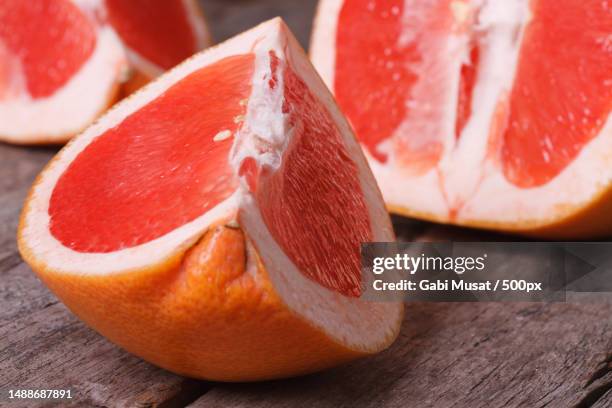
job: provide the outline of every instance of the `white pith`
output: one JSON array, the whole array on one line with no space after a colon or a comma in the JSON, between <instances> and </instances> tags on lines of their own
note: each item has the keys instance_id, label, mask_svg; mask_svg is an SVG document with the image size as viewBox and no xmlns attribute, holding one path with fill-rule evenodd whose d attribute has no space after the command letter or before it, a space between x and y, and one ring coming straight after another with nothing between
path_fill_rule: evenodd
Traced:
<instances>
[{"instance_id":1,"label":"white pith","mask_svg":"<svg viewBox=\"0 0 612 408\"><path fill-rule=\"evenodd\" d=\"M372 351L385 347L396 336L402 314L402 306L398 303L370 303L329 290L306 278L283 252L273 238L262 219L259 209L245 185L241 185L232 196L198 218L157 239L138 246L110 253L80 253L63 246L49 231L48 205L53 189L61 175L81 151L91 143L94 138L120 123L129 115L154 100L172 85L190 73L228 56L253 52L256 57L253 87L242 129L235 136L231 163L237 168L246 154L276 168L292 133L281 111L283 95L265 91L270 72L269 51L273 50L283 63L290 61L291 66L326 106L339 127L348 152L358 166L360 179L370 216L374 239L378 241L393 241L393 232L387 213L365 159L347 124L335 105L331 96L280 19L275 19L195 56L161 77L132 97L119 104L62 150L34 188L24 215L21 233L21 242L32 255L32 261L44 264L47 269L59 273L81 275L106 275L152 267L183 253L197 241L211 225L238 214L238 222L251 242L255 246L278 295L285 301L288 308L341 343L357 350ZM253 131L276 148L275 155L261 154L253 143ZM251 256L248 260L247 271L253 271L255 259ZM282 82L275 89L282 90Z\"/></svg>"},{"instance_id":2,"label":"white pith","mask_svg":"<svg viewBox=\"0 0 612 408\"><path fill-rule=\"evenodd\" d=\"M23 143L32 140L43 139L48 142L65 139L67 135L78 133L92 122L107 105L112 91L118 84L122 71L127 68L123 48L114 31L108 28L98 28L96 46L92 55L72 78L60 89L48 97L34 99L29 95L19 61L15 57L13 65L17 69L11 77L10 94L0 100L0 133L5 141Z\"/></svg>"},{"instance_id":3,"label":"white pith","mask_svg":"<svg viewBox=\"0 0 612 408\"><path fill-rule=\"evenodd\" d=\"M511 226L530 225L546 225L590 203L593 198L609 187L612 180L612 118L608 118L600 134L584 146L578 155L560 174L544 185L527 189L518 187L507 180L498 164L487 158L488 137L497 104L504 94L510 91L514 78L523 33L531 18L528 0L477 0L468 4L479 9L477 30L486 36L488 45L481 54L478 74L473 92L472 114L458 140L454 134L456 98L459 80L457 65L461 60L449 61L448 77L452 78L453 85L448 87L449 114L443 120L449 130L444 137L444 153L437 166L424 174L416 175L407 173L391 159L383 164L366 154L388 205L393 207L406 209L415 214L425 214L443 220L451 220L458 223L494 224ZM312 37L311 58L327 85L334 91L335 47L338 15L345 0L321 0ZM469 51L464 39L456 36L448 41L464 42L465 56ZM404 123L393 137L399 137ZM415 0L405 0L406 8Z\"/></svg>"}]
</instances>

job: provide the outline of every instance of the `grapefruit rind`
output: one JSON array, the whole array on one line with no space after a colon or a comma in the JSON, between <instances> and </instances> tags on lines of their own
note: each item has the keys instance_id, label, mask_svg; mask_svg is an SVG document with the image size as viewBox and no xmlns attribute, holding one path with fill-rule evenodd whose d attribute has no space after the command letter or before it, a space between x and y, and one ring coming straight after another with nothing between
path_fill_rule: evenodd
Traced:
<instances>
[{"instance_id":1,"label":"grapefruit rind","mask_svg":"<svg viewBox=\"0 0 612 408\"><path fill-rule=\"evenodd\" d=\"M257 96L257 82L270 67L270 50L287 63L323 103L337 125L347 152L356 165L375 241L392 241L395 237L377 186L359 146L331 96L282 20L276 18L186 61L116 106L63 149L39 176L32 189L22 212L18 239L20 252L42 279L79 317L124 348L152 362L175 372L200 378L230 381L278 378L315 371L385 349L397 337L403 314L403 304L391 302L375 303L344 295L324 287L303 275L276 242L262 218L259 207L244 177L236 193L202 216L152 241L110 253L79 253L64 246L50 233L48 209L49 200L59 177L92 140L153 100L186 75L230 55L254 53L257 57L253 93L249 99L246 122L269 101ZM273 110L263 123L250 123L261 129L277 129L280 158L291 134L281 116ZM249 138L237 134L232 157L237 166L247 154L263 163L275 164L254 150ZM236 285L233 292L215 284L226 280ZM225 253L235 246L239 249L232 258ZM246 252L246 259L234 258Z\"/></svg>"}]
</instances>

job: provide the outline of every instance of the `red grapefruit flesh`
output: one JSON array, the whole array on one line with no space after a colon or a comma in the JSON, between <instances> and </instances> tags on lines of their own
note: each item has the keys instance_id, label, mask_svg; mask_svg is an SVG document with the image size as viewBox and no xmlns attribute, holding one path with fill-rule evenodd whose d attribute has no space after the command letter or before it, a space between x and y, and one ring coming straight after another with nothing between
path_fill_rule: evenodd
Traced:
<instances>
[{"instance_id":1,"label":"red grapefruit flesh","mask_svg":"<svg viewBox=\"0 0 612 408\"><path fill-rule=\"evenodd\" d=\"M262 209L263 218L275 239L303 273L321 285L349 296L361 295L360 247L354 243L371 242L373 238L368 211L358 177L358 170L343 145L339 130L325 107L289 66L284 69L284 99L283 110L294 133L279 171L269 174L266 167L262 170L262 180L257 190L257 200ZM325 221L321 223L321 215L328 212L342 216L326 217ZM275 80L269 86L276 86ZM345 237L341 241L335 237ZM278 60L272 55L273 62Z\"/></svg>"},{"instance_id":2,"label":"red grapefruit flesh","mask_svg":"<svg viewBox=\"0 0 612 408\"><path fill-rule=\"evenodd\" d=\"M185 0L168 0L157 2L153 8L149 0L104 0L108 11L109 20L127 46L140 54L140 55L163 69L168 69L190 56L198 49L196 34L189 21L189 11L185 8Z\"/></svg>"},{"instance_id":3,"label":"red grapefruit flesh","mask_svg":"<svg viewBox=\"0 0 612 408\"><path fill-rule=\"evenodd\" d=\"M359 256L361 242L393 240L392 228L380 194L359 145L324 84L285 25L277 18L191 59L119 105L64 148L38 179L24 208L19 235L20 249L25 259L66 304L93 327L128 350L175 372L200 378L239 381L282 377L320 370L386 348L397 335L403 311L401 303L376 303L363 300Z\"/></svg>"},{"instance_id":4,"label":"red grapefruit flesh","mask_svg":"<svg viewBox=\"0 0 612 408\"><path fill-rule=\"evenodd\" d=\"M406 67L406 62L412 58L415 53L410 47L395 46L402 30L401 18L403 13L404 1L373 2L366 0L355 0L342 9L338 18L346 23L338 25L337 41L348 46L337 48L336 61L337 78L347 78L335 81L335 93L340 106L347 115L360 139L372 155L380 160L385 160L385 154L377 150L378 145L397 129L406 115L405 97L409 92L416 78ZM373 88L364 84L376 84ZM367 36L359 33L370 32ZM370 9L370 4L374 5L374 9Z\"/></svg>"},{"instance_id":5,"label":"red grapefruit flesh","mask_svg":"<svg viewBox=\"0 0 612 408\"><path fill-rule=\"evenodd\" d=\"M0 101L3 99L8 97L11 91L9 88L11 85L11 78L15 70L18 69L16 61L10 61L10 53L1 42L0 45Z\"/></svg>"},{"instance_id":6,"label":"red grapefruit flesh","mask_svg":"<svg viewBox=\"0 0 612 408\"><path fill-rule=\"evenodd\" d=\"M81 252L110 252L138 245L155 239L198 217L229 197L237 186L227 159L232 145L232 136L240 126L234 119L245 113L247 107L239 102L247 99L251 91L251 78L253 74L253 55L240 55L226 58L192 73L174 85L158 98L97 138L74 160L58 181L50 201L51 233L66 246ZM215 115L203 116L198 113L212 110ZM223 140L215 140L216 135L229 135ZM206 92L193 91L205 88Z\"/></svg>"},{"instance_id":7,"label":"red grapefruit flesh","mask_svg":"<svg viewBox=\"0 0 612 408\"><path fill-rule=\"evenodd\" d=\"M600 134L612 108L612 5L604 1L541 0L532 3L532 20L526 29L517 68L516 76L510 96L510 114L502 150L502 158L505 176L516 185L526 188L544 185L559 175L564 168L573 161L588 142ZM557 44L568 44L561 47Z\"/></svg>"},{"instance_id":8,"label":"red grapefruit flesh","mask_svg":"<svg viewBox=\"0 0 612 408\"><path fill-rule=\"evenodd\" d=\"M46 98L63 86L83 65L92 54L96 43L96 34L91 20L74 4L68 0L0 0L0 41L9 52L19 59L22 66L28 91L32 98ZM44 27L62 27L62 30L40 29Z\"/></svg>"},{"instance_id":9,"label":"red grapefruit flesh","mask_svg":"<svg viewBox=\"0 0 612 408\"><path fill-rule=\"evenodd\" d=\"M587 236L609 233L611 224L592 221L606 212L610 182L599 168L607 168L608 141L611 137L609 119L612 100L612 8L606 2L571 0L487 0L477 1L459 0L413 1L321 0L313 37L312 59L337 98L367 152L389 207L396 212L441 221L546 235ZM409 192L418 188L421 198Z\"/></svg>"},{"instance_id":10,"label":"red grapefruit flesh","mask_svg":"<svg viewBox=\"0 0 612 408\"><path fill-rule=\"evenodd\" d=\"M471 49L469 55L469 60L463 63L461 67L458 99L457 104L457 108L455 134L457 138L459 138L465 127L472 113L472 103L474 88L476 82L479 59L480 59L480 52L478 44L475 43L471 45Z\"/></svg>"}]
</instances>

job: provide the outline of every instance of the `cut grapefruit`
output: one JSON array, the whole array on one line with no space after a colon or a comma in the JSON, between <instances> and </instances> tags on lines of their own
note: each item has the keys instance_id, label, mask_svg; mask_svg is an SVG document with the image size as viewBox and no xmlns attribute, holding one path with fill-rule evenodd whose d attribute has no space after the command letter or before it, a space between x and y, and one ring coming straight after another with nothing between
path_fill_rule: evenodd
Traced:
<instances>
[{"instance_id":1,"label":"cut grapefruit","mask_svg":"<svg viewBox=\"0 0 612 408\"><path fill-rule=\"evenodd\" d=\"M229 381L269 379L311 372L385 349L397 336L403 312L401 303L373 303L360 298L367 278L360 273L360 242L393 240L392 226L380 193L360 147L326 87L283 22L276 18L190 59L118 105L64 148L38 177L24 207L18 237L21 254L43 280L74 313L117 344L151 362L178 373L200 378Z\"/></svg>"},{"instance_id":2,"label":"cut grapefruit","mask_svg":"<svg viewBox=\"0 0 612 408\"><path fill-rule=\"evenodd\" d=\"M22 144L63 142L83 129L117 99L123 83L123 94L129 93L163 71L208 45L209 38L203 18L194 0L174 0L157 2L100 0L0 0L0 140Z\"/></svg>"},{"instance_id":3,"label":"cut grapefruit","mask_svg":"<svg viewBox=\"0 0 612 408\"><path fill-rule=\"evenodd\" d=\"M596 0L321 0L317 14L311 52L312 60L350 121L362 145L388 205L393 212L438 221L550 237L573 238L609 235L612 231L612 117L612 3Z\"/></svg>"}]
</instances>

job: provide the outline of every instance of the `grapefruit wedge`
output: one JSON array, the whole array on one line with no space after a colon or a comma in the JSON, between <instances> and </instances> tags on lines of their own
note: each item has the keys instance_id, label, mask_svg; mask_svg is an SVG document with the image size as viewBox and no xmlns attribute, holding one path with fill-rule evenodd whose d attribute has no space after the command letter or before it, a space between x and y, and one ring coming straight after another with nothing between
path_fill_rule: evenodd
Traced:
<instances>
[{"instance_id":1,"label":"grapefruit wedge","mask_svg":"<svg viewBox=\"0 0 612 408\"><path fill-rule=\"evenodd\" d=\"M26 144L63 142L82 130L115 101L119 95L129 93L166 69L170 68L209 44L209 37L201 14L193 0L175 0L150 2L135 0L126 1L100 0L0 0L0 140L13 143Z\"/></svg>"},{"instance_id":2,"label":"grapefruit wedge","mask_svg":"<svg viewBox=\"0 0 612 408\"><path fill-rule=\"evenodd\" d=\"M389 0L321 0L311 47L311 58L350 121L368 157L389 208L397 213L441 222L503 230L544 237L575 238L608 235L612 232L612 118L612 4L597 0Z\"/></svg>"},{"instance_id":3,"label":"grapefruit wedge","mask_svg":"<svg viewBox=\"0 0 612 408\"><path fill-rule=\"evenodd\" d=\"M40 277L75 314L117 344L151 362L178 373L200 378L230 381L257 380L289 376L318 370L385 349L397 336L403 312L401 303L371 303L360 298L365 282L360 273L360 242L393 240L392 227L381 196L360 147L328 90L281 19L274 19L191 58L118 105L64 148L38 177L23 209L18 238L21 254Z\"/></svg>"}]
</instances>

